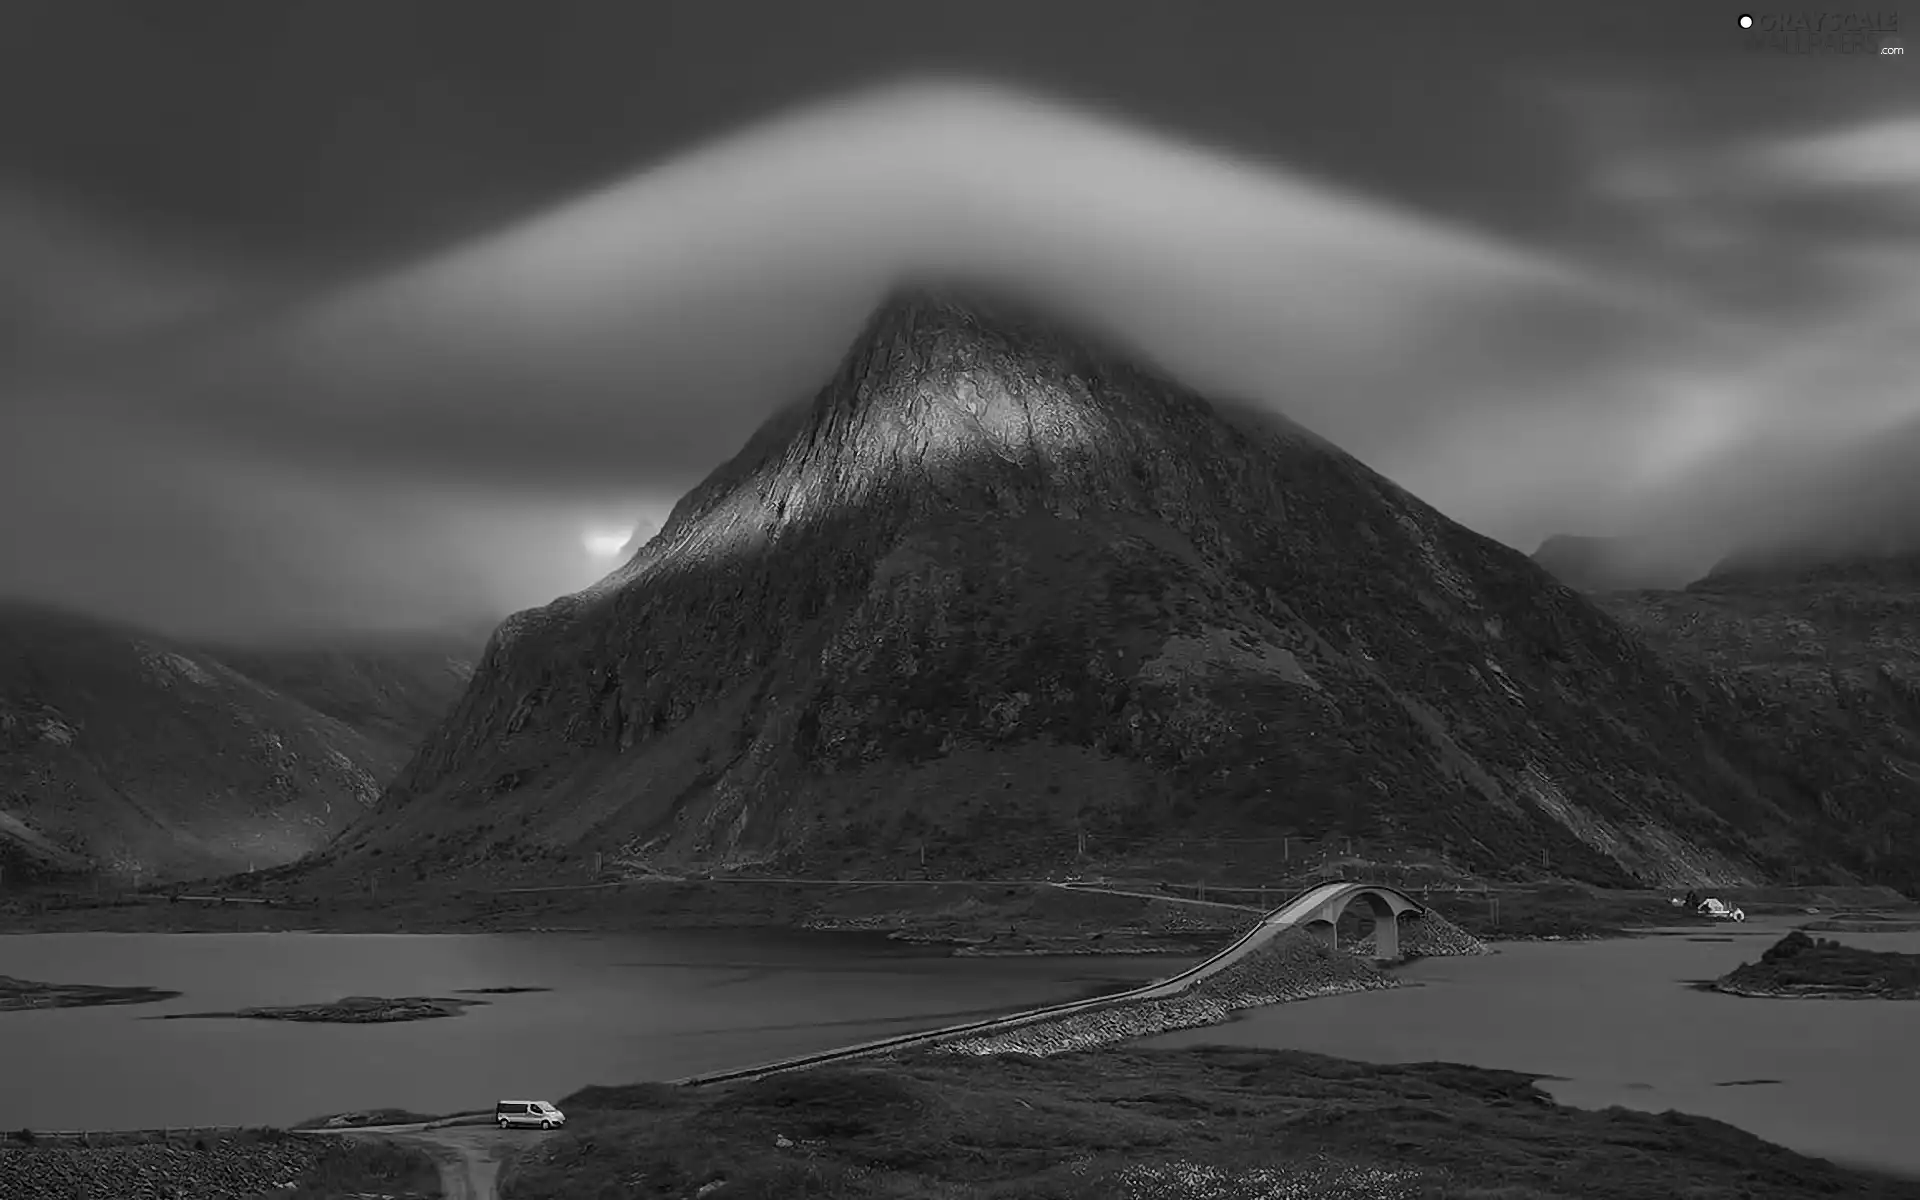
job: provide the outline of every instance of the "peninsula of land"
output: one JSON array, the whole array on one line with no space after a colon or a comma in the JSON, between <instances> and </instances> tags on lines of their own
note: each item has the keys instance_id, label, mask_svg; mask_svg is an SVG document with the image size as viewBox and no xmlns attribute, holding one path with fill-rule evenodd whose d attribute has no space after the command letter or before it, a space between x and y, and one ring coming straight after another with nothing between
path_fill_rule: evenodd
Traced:
<instances>
[{"instance_id":1,"label":"peninsula of land","mask_svg":"<svg viewBox=\"0 0 1920 1200\"><path fill-rule=\"evenodd\" d=\"M1757 963L1747 963L1703 986L1708 990L1739 996L1775 998L1815 998L1920 1000L1920 955L1864 950L1795 930L1770 947Z\"/></svg>"}]
</instances>

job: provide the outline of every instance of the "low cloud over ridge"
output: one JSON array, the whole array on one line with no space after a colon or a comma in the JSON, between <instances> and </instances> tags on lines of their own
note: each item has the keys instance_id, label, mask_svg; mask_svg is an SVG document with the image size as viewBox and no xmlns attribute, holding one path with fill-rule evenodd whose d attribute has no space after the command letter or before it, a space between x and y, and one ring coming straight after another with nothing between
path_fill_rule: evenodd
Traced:
<instances>
[{"instance_id":1,"label":"low cloud over ridge","mask_svg":"<svg viewBox=\"0 0 1920 1200\"><path fill-rule=\"evenodd\" d=\"M773 119L477 241L398 269L333 286L267 317L240 311L161 348L36 373L12 383L0 420L0 466L41 487L38 509L0 515L0 548L10 562L128 539L126 513L140 513L140 572L114 552L53 573L15 569L0 584L178 625L425 624L541 601L598 573L568 529L657 514L740 442L764 415L819 383L877 294L901 272L956 269L1007 279L1114 330L1196 386L1282 408L1474 527L1525 548L1552 531L1666 530L1700 556L1756 531L1739 482L1745 457L1814 439L1840 448L1914 414L1912 318L1890 277L1863 291L1818 340L1714 307L1655 275L1608 271L1073 107L982 84L928 84L872 90ZM1805 143L1753 161L1819 190L1821 158ZM273 521L196 518L194 511L258 512L264 496ZM1895 215L1879 250L1914 254ZM1841 262L1852 278L1885 270L1883 256ZM300 617L289 616L288 562L298 562ZM169 588L140 588L140 575L172 564ZM27 447L68 447L57 473ZM162 438L180 454L147 458Z\"/></svg>"}]
</instances>

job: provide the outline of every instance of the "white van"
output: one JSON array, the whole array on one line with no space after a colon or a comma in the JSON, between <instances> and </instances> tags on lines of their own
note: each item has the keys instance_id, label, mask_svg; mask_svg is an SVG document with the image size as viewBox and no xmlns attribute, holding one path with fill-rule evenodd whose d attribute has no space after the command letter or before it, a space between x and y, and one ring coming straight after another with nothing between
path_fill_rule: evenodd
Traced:
<instances>
[{"instance_id":1,"label":"white van","mask_svg":"<svg viewBox=\"0 0 1920 1200\"><path fill-rule=\"evenodd\" d=\"M1718 920L1744 921L1747 917L1742 909L1730 906L1716 898L1708 898L1701 903L1698 910L1700 914Z\"/></svg>"},{"instance_id":2,"label":"white van","mask_svg":"<svg viewBox=\"0 0 1920 1200\"><path fill-rule=\"evenodd\" d=\"M566 1115L548 1102L541 1100L526 1101L501 1101L496 1104L496 1124L503 1130L512 1127L536 1127L542 1129L554 1129L565 1125Z\"/></svg>"}]
</instances>

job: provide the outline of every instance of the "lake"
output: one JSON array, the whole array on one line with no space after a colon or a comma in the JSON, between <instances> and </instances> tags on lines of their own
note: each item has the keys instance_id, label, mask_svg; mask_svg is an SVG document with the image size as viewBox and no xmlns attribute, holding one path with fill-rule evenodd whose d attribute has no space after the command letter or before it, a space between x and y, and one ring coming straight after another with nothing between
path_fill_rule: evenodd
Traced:
<instances>
[{"instance_id":1,"label":"lake","mask_svg":"<svg viewBox=\"0 0 1920 1200\"><path fill-rule=\"evenodd\" d=\"M1060 1001L1161 977L1192 961L1162 956L959 958L866 935L667 930L625 935L523 934L423 935L303 934L51 934L0 936L0 974L48 982L150 986L184 993L163 1003L0 1013L0 1129L98 1129L196 1125L283 1124L330 1112L389 1105L433 1113L487 1107L503 1096L555 1099L583 1085L677 1078ZM153 1020L163 1014L330 1001L349 995L452 995L462 988L545 986L552 991L485 997L490 1003L450 1018L359 1026L236 1019Z\"/></svg>"},{"instance_id":2,"label":"lake","mask_svg":"<svg viewBox=\"0 0 1920 1200\"><path fill-rule=\"evenodd\" d=\"M1422 960L1397 971L1408 987L1287 1004L1253 1011L1229 1025L1164 1035L1143 1044L1173 1046L1212 1043L1294 1048L1371 1062L1451 1061L1561 1077L1542 1086L1563 1102L1591 1108L1614 1105L1651 1111L1674 1109L1718 1118L1785 1146L1840 1162L1920 1176L1920 1138L1915 1137L1913 1090L1920 1079L1920 1002L1752 999L1697 992L1685 982L1716 977L1760 954L1803 917L1598 942L1504 944L1496 956ZM1818 934L1865 948L1920 953L1920 934Z\"/></svg>"},{"instance_id":3,"label":"lake","mask_svg":"<svg viewBox=\"0 0 1920 1200\"><path fill-rule=\"evenodd\" d=\"M1188 961L1163 957L954 958L867 935L676 931L612 935L65 934L0 936L0 974L58 982L157 986L186 993L164 1004L0 1013L0 1128L104 1129L169 1125L286 1123L329 1112L390 1105L435 1112L483 1107L504 1096L556 1099L583 1085L681 1077L1052 1002L1173 973ZM1166 1035L1147 1044L1231 1043L1297 1048L1375 1062L1446 1060L1558 1076L1544 1086L1565 1103L1704 1113L1812 1155L1920 1175L1909 1098L1920 1073L1920 1002L1742 999L1692 991L1685 982L1719 975L1758 955L1797 921L1761 918L1743 924L1592 943L1516 943L1489 957L1424 960L1399 970L1406 987L1257 1009L1231 1025ZM555 990L497 997L459 1017L386 1025L352 1026L240 1020L150 1020L156 1014L517 985ZM1863 947L1920 952L1920 934L1829 935Z\"/></svg>"}]
</instances>

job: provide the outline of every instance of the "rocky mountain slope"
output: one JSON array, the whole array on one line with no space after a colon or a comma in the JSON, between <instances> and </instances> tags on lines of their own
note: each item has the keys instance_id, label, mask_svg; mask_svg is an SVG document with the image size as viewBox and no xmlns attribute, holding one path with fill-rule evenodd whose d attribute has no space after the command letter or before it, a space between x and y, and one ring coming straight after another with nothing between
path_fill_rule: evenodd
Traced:
<instances>
[{"instance_id":1,"label":"rocky mountain slope","mask_svg":"<svg viewBox=\"0 0 1920 1200\"><path fill-rule=\"evenodd\" d=\"M1620 593L1600 598L1603 606L1641 633L1684 672L1696 674L1727 701L1741 738L1753 746L1758 769L1815 800L1827 820L1816 840L1826 852L1869 864L1868 872L1908 892L1920 885L1920 875L1908 865L1920 844L1920 554L1848 558L1734 559L1684 591Z\"/></svg>"},{"instance_id":2,"label":"rocky mountain slope","mask_svg":"<svg viewBox=\"0 0 1920 1200\"><path fill-rule=\"evenodd\" d=\"M1358 836L1391 841L1499 875L1551 869L1595 881L1724 882L1859 868L1839 847L1808 856L1827 819L1809 786L1760 767L1715 695L1520 554L1462 528L1334 447L1280 418L1206 400L1093 337L1002 299L938 289L903 289L880 307L830 382L810 401L778 416L678 504L662 531L597 587L510 619L496 635L470 689L370 815L309 865L316 874L443 871L601 853L669 864L771 865L796 870L927 871L955 875L1024 871L1071 862L1084 835L1100 852L1182 837Z\"/></svg>"},{"instance_id":3,"label":"rocky mountain slope","mask_svg":"<svg viewBox=\"0 0 1920 1200\"><path fill-rule=\"evenodd\" d=\"M234 652L200 647L67 613L12 602L0 605L0 876L10 882L48 874L107 872L146 878L230 871L283 863L321 845L367 809L428 727L445 714L472 671L451 644L324 650Z\"/></svg>"}]
</instances>

